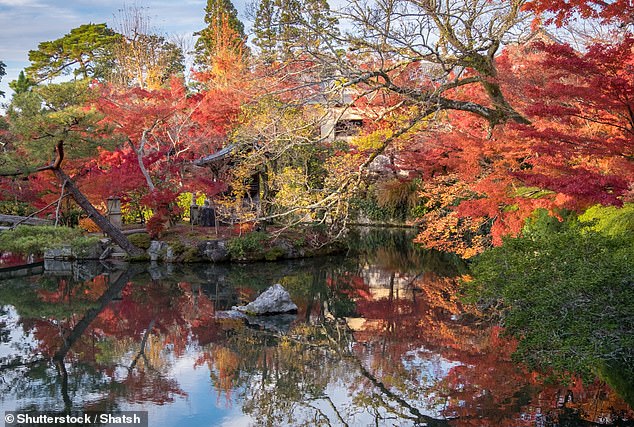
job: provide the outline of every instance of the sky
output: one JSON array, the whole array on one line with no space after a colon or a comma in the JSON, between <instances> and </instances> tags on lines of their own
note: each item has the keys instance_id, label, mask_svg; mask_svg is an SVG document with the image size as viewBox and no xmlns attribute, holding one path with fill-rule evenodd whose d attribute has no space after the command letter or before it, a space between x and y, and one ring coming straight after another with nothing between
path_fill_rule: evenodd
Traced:
<instances>
[{"instance_id":1,"label":"sky","mask_svg":"<svg viewBox=\"0 0 634 427\"><path fill-rule=\"evenodd\" d=\"M35 50L40 42L54 40L67 34L72 29L87 23L106 23L113 28L116 14L125 6L142 7L157 33L169 36L191 37L194 31L204 28L204 11L207 0L139 0L135 1L115 0L82 0L78 1L68 0L0 0L0 60L6 64L6 74L0 82L0 90L6 93L5 98L0 98L0 104L9 102L12 91L8 87L9 82L16 79L20 71L29 65L28 58L28 50ZM238 11L240 19L246 24L246 5L251 0L233 0L234 5Z\"/></svg>"}]
</instances>

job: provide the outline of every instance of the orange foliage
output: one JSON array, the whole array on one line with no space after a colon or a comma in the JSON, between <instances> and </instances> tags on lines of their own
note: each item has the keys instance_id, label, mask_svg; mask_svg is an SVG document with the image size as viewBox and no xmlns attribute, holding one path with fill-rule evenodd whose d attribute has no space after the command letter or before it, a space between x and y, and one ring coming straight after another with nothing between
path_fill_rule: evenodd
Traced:
<instances>
[{"instance_id":1,"label":"orange foliage","mask_svg":"<svg viewBox=\"0 0 634 427\"><path fill-rule=\"evenodd\" d=\"M88 218L81 218L79 221L79 227L83 230L92 233L100 232L101 230L94 222L92 219Z\"/></svg>"}]
</instances>

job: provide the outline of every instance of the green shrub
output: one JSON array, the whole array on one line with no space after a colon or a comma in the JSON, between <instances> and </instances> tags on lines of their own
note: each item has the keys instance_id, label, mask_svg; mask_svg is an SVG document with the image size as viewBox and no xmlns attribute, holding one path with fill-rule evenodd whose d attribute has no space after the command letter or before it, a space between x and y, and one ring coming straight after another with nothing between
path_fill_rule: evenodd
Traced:
<instances>
[{"instance_id":1,"label":"green shrub","mask_svg":"<svg viewBox=\"0 0 634 427\"><path fill-rule=\"evenodd\" d=\"M563 222L538 212L524 230L523 237L505 240L502 246L486 252L475 259L472 265L473 281L466 286L470 297L489 307L502 305L499 314L508 331L520 339L516 356L530 366L553 369L557 373L576 372L589 379L599 374L604 366L629 366L628 378L634 377L634 264L634 240L629 233L608 233L603 227L600 232L592 228L597 224L582 223L572 216Z\"/></svg>"},{"instance_id":2,"label":"green shrub","mask_svg":"<svg viewBox=\"0 0 634 427\"><path fill-rule=\"evenodd\" d=\"M627 203L621 209L613 206L605 206L597 205L590 208L582 215L579 218L583 225L602 234L610 236L627 235L634 236L634 203Z\"/></svg>"},{"instance_id":3,"label":"green shrub","mask_svg":"<svg viewBox=\"0 0 634 427\"><path fill-rule=\"evenodd\" d=\"M147 249L150 247L151 243L151 239L148 233L136 233L129 236L128 237L129 241L135 246L141 249Z\"/></svg>"},{"instance_id":4,"label":"green shrub","mask_svg":"<svg viewBox=\"0 0 634 427\"><path fill-rule=\"evenodd\" d=\"M32 206L26 203L17 201L0 201L0 214L11 215L23 216L27 216L32 214L36 211Z\"/></svg>"},{"instance_id":5,"label":"green shrub","mask_svg":"<svg viewBox=\"0 0 634 427\"><path fill-rule=\"evenodd\" d=\"M80 249L95 243L99 239L84 237L79 229L65 227L43 226L27 226L23 225L11 230L0 232L0 247L4 251L23 254L32 254L39 255L43 254L46 250L61 246L70 242L72 247Z\"/></svg>"},{"instance_id":6,"label":"green shrub","mask_svg":"<svg viewBox=\"0 0 634 427\"><path fill-rule=\"evenodd\" d=\"M252 232L232 239L227 242L227 249L232 258L237 259L244 258L247 254L261 251L263 249L263 245L268 239L267 234L262 232Z\"/></svg>"}]
</instances>

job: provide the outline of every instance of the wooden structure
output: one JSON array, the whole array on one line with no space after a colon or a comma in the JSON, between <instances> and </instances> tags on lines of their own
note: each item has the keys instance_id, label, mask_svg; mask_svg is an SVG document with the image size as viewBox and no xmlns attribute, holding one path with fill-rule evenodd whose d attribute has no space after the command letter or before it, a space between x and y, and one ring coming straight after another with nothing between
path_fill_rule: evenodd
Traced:
<instances>
[{"instance_id":1,"label":"wooden structure","mask_svg":"<svg viewBox=\"0 0 634 427\"><path fill-rule=\"evenodd\" d=\"M196 222L201 225L210 224L209 226L217 225L217 223L232 224L243 222L244 218L242 216L244 212L259 212L260 208L260 190L262 177L260 173L256 173L251 176L251 183L244 198L244 204L242 207L242 213L236 211L239 209L230 209L213 203L209 206L199 206L190 208L190 218L196 218ZM193 164L200 167L206 167L211 171L213 180L228 182L231 178L230 171L234 164L232 155L237 148L236 144L232 144L214 153L195 160ZM230 188L226 193L230 193Z\"/></svg>"}]
</instances>

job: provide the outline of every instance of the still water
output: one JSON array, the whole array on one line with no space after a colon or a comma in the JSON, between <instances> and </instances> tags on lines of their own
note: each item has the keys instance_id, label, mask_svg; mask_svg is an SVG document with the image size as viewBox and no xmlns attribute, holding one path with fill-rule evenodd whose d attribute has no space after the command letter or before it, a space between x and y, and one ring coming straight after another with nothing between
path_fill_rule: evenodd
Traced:
<instances>
[{"instance_id":1,"label":"still water","mask_svg":"<svg viewBox=\"0 0 634 427\"><path fill-rule=\"evenodd\" d=\"M45 274L0 281L0 414L7 410L48 411L148 411L150 426L210 426L285 425L390 426L527 426L628 425L632 410L602 382L583 386L579 380L544 384L542 373L531 372L512 361L513 341L504 336L500 328L480 321L461 304L456 282L465 269L456 259L441 254L420 251L408 245L410 237L400 233L366 235L360 252L353 255L274 263L180 266L134 264L125 268L103 263L58 266ZM250 301L274 282L283 284L299 307L298 315L242 321L218 317L219 312Z\"/></svg>"}]
</instances>

